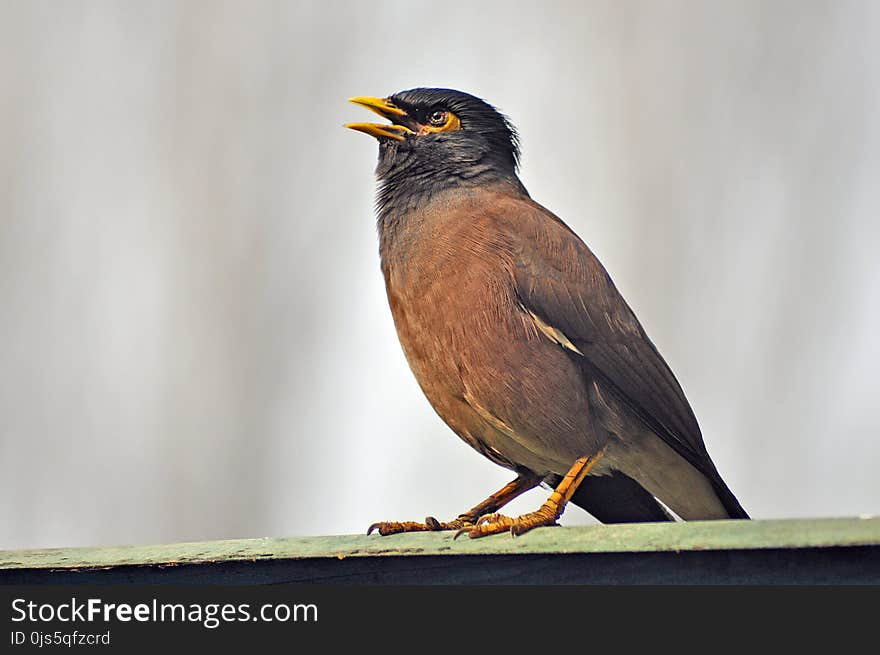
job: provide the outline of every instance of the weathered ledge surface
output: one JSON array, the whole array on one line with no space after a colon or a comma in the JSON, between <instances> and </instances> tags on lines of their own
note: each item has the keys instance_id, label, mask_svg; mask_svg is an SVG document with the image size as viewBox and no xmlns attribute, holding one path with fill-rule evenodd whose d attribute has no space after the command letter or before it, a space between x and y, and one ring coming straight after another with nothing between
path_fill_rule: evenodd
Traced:
<instances>
[{"instance_id":1,"label":"weathered ledge surface","mask_svg":"<svg viewBox=\"0 0 880 655\"><path fill-rule=\"evenodd\" d=\"M452 532L398 534L386 537L360 535L247 539L140 546L119 546L0 551L0 584L41 584L147 582L244 583L495 584L552 584L773 583L880 584L880 517L800 519L608 525L537 529L516 539L506 534L475 540L463 536L454 542Z\"/></svg>"}]
</instances>

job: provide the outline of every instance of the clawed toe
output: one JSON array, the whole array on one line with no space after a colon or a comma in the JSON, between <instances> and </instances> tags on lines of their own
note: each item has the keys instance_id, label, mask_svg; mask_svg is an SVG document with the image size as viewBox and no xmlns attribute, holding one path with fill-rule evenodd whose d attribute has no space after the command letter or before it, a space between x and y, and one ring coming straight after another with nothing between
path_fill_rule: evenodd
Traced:
<instances>
[{"instance_id":1,"label":"clawed toe","mask_svg":"<svg viewBox=\"0 0 880 655\"><path fill-rule=\"evenodd\" d=\"M464 527L456 532L454 539L466 533L470 538L479 538L504 532L508 532L515 536L521 535L536 527L556 526L556 516L539 511L513 518L500 514L489 514L481 516L472 527Z\"/></svg>"},{"instance_id":2,"label":"clawed toe","mask_svg":"<svg viewBox=\"0 0 880 655\"><path fill-rule=\"evenodd\" d=\"M380 535L385 536L405 532L428 531L430 528L424 524L411 521L406 522L378 522L371 525L366 532L368 536L374 531L378 531Z\"/></svg>"},{"instance_id":3,"label":"clawed toe","mask_svg":"<svg viewBox=\"0 0 880 655\"><path fill-rule=\"evenodd\" d=\"M400 522L378 522L371 525L367 531L368 535L375 531L384 536L406 532L437 531L469 529L473 526L473 520L469 515L465 514L449 522L442 522L431 516L426 517L425 522L421 523L412 521Z\"/></svg>"}]
</instances>

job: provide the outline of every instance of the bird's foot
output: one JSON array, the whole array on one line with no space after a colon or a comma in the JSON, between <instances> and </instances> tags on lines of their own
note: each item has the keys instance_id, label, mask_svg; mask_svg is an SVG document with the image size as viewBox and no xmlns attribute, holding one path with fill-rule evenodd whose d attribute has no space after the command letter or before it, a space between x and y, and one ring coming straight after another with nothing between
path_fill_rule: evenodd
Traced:
<instances>
[{"instance_id":1,"label":"bird's foot","mask_svg":"<svg viewBox=\"0 0 880 655\"><path fill-rule=\"evenodd\" d=\"M547 507L542 507L538 510L513 518L498 513L488 514L479 518L474 525L461 527L453 538L456 539L463 534L467 534L471 538L478 538L509 531L513 536L519 536L532 529L537 527L554 526L558 525L556 521L558 517L555 512L549 511Z\"/></svg>"},{"instance_id":2,"label":"bird's foot","mask_svg":"<svg viewBox=\"0 0 880 655\"><path fill-rule=\"evenodd\" d=\"M432 531L455 530L468 529L474 526L475 517L473 517L468 514L464 514L451 521L447 522L442 522L433 517L427 517L424 523L411 521L401 522L378 522L371 525L368 529L367 534L377 531L382 536L406 532Z\"/></svg>"}]
</instances>

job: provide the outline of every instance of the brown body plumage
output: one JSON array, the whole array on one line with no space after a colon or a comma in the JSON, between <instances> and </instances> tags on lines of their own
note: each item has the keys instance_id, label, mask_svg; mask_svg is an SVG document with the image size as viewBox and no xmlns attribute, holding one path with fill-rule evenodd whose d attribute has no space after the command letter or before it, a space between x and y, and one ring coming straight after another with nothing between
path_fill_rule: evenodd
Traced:
<instances>
[{"instance_id":1,"label":"brown body plumage","mask_svg":"<svg viewBox=\"0 0 880 655\"><path fill-rule=\"evenodd\" d=\"M496 156L497 145L478 140L478 121L470 118L471 107L455 96L444 105L434 89L425 91L429 108L442 105L461 119L449 136L419 133L413 92L388 99L404 138L381 136L380 176L384 184L380 198L380 256L390 306L404 352L418 382L434 409L461 438L487 457L532 481L559 482L581 457L588 462L589 479L567 490L561 504L571 497L604 520L659 520L667 517L654 500L655 496L685 520L747 516L718 474L704 446L698 424L677 381L601 265L582 240L558 218L531 199L515 174L516 144L511 133L511 157ZM584 503L594 480L597 500ZM379 524L391 533L401 524ZM616 493L622 505L612 510Z\"/></svg>"}]
</instances>

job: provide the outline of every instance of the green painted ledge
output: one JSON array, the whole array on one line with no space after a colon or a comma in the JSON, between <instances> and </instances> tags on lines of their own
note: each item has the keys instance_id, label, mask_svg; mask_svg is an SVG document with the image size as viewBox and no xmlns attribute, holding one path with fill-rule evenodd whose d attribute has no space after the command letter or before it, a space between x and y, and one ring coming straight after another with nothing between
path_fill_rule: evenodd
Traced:
<instances>
[{"instance_id":1,"label":"green painted ledge","mask_svg":"<svg viewBox=\"0 0 880 655\"><path fill-rule=\"evenodd\" d=\"M860 518L800 519L608 525L537 529L516 539L506 534L475 540L464 537L454 541L450 532L404 534L382 537L378 535L268 538L139 546L123 546L0 551L0 571L31 570L91 570L121 567L155 567L282 560L373 558L412 556L481 556L598 554L603 553L683 553L693 551L725 551L829 549L880 546L880 517Z\"/></svg>"}]
</instances>

